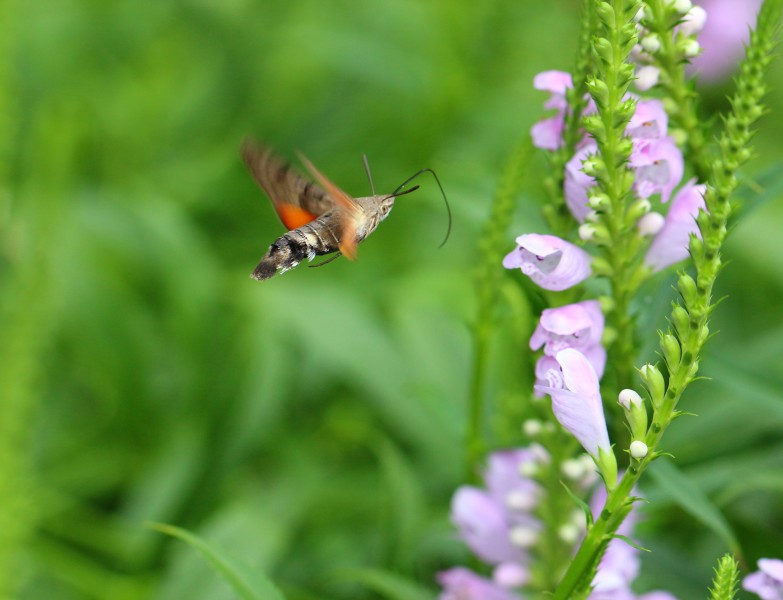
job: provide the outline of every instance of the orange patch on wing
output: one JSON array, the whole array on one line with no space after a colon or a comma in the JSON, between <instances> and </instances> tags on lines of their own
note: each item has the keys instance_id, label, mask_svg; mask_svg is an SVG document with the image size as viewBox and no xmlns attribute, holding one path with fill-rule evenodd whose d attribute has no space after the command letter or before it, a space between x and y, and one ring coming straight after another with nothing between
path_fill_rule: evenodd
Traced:
<instances>
[{"instance_id":1,"label":"orange patch on wing","mask_svg":"<svg viewBox=\"0 0 783 600\"><path fill-rule=\"evenodd\" d=\"M280 202L275 207L278 215L285 226L288 230L292 230L311 222L317 218L317 216L302 208L291 204Z\"/></svg>"}]
</instances>

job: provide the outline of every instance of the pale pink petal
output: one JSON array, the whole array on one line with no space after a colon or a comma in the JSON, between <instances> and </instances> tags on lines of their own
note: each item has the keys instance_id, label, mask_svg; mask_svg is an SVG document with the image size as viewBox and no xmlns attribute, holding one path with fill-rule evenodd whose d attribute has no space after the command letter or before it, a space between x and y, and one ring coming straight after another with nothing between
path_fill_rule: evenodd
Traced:
<instances>
[{"instance_id":1,"label":"pale pink petal","mask_svg":"<svg viewBox=\"0 0 783 600\"><path fill-rule=\"evenodd\" d=\"M438 600L518 600L518 596L512 592L477 574L465 568L457 567L438 573L437 579L443 589Z\"/></svg>"},{"instance_id":2,"label":"pale pink petal","mask_svg":"<svg viewBox=\"0 0 783 600\"><path fill-rule=\"evenodd\" d=\"M636 178L634 188L639 198L645 198L660 192L662 202L667 202L672 192L679 183L682 177L684 168L682 153L671 136L641 144L635 145L629 163L635 171Z\"/></svg>"},{"instance_id":3,"label":"pale pink petal","mask_svg":"<svg viewBox=\"0 0 783 600\"><path fill-rule=\"evenodd\" d=\"M703 196L706 191L706 185L696 185L693 179L681 188L675 196L664 220L664 224L652 242L645 256L645 263L655 271L660 270L687 258L690 235L695 234L701 238L695 219L700 209L704 209L705 205Z\"/></svg>"},{"instance_id":4,"label":"pale pink petal","mask_svg":"<svg viewBox=\"0 0 783 600\"><path fill-rule=\"evenodd\" d=\"M660 100L655 99L639 101L634 114L630 120L625 132L632 138L647 139L657 139L666 136L668 125L668 117Z\"/></svg>"},{"instance_id":5,"label":"pale pink petal","mask_svg":"<svg viewBox=\"0 0 783 600\"><path fill-rule=\"evenodd\" d=\"M758 560L757 564L758 564L760 570L768 576L783 585L783 560L763 558Z\"/></svg>"},{"instance_id":6,"label":"pale pink petal","mask_svg":"<svg viewBox=\"0 0 783 600\"><path fill-rule=\"evenodd\" d=\"M493 572L493 581L503 588L517 588L526 584L530 578L529 570L525 567L517 563L502 563L495 568Z\"/></svg>"},{"instance_id":7,"label":"pale pink petal","mask_svg":"<svg viewBox=\"0 0 783 600\"><path fill-rule=\"evenodd\" d=\"M582 223L591 211L587 204L588 200L588 189L595 185L595 180L583 172L582 163L589 156L597 153L597 146L592 140L579 149L566 165L564 181L564 194L567 206L575 218Z\"/></svg>"},{"instance_id":8,"label":"pale pink petal","mask_svg":"<svg viewBox=\"0 0 783 600\"><path fill-rule=\"evenodd\" d=\"M600 393L597 375L587 358L576 349L567 349L558 353L556 357L561 369L561 373L549 371L550 386L536 386L536 389L550 395L555 416L564 428L569 431L592 456L597 457L599 447L607 452L611 452Z\"/></svg>"},{"instance_id":9,"label":"pale pink petal","mask_svg":"<svg viewBox=\"0 0 783 600\"><path fill-rule=\"evenodd\" d=\"M568 89L573 86L571 73L554 70L549 70L537 74L534 78L533 83L533 87L538 90L551 92L553 94L565 95Z\"/></svg>"},{"instance_id":10,"label":"pale pink petal","mask_svg":"<svg viewBox=\"0 0 783 600\"><path fill-rule=\"evenodd\" d=\"M702 0L698 2L707 12L707 19L698 39L703 52L692 60L690 71L698 74L700 80L715 81L725 78L736 69L737 64L744 56L744 46L749 40L749 29L754 27L762 0Z\"/></svg>"},{"instance_id":11,"label":"pale pink petal","mask_svg":"<svg viewBox=\"0 0 783 600\"><path fill-rule=\"evenodd\" d=\"M499 451L490 454L483 479L489 493L495 501L502 505L507 506L508 497L512 492L521 491L527 491L534 492L539 487L534 481L528 478L523 478L520 472L520 466L524 463L536 461L533 452L526 448Z\"/></svg>"},{"instance_id":12,"label":"pale pink petal","mask_svg":"<svg viewBox=\"0 0 783 600\"><path fill-rule=\"evenodd\" d=\"M482 490L468 486L463 486L456 491L452 499L451 512L451 520L457 527L462 538L475 554L486 562L495 564L507 561L521 561L526 557L521 550L512 544L509 534L509 527L504 506Z\"/></svg>"},{"instance_id":13,"label":"pale pink petal","mask_svg":"<svg viewBox=\"0 0 783 600\"><path fill-rule=\"evenodd\" d=\"M569 288L580 283L590 275L591 256L580 248L556 236L535 234L528 234L516 238L517 248L506 256L503 261L503 266L507 268L519 268L537 284L544 289L559 291Z\"/></svg>"},{"instance_id":14,"label":"pale pink petal","mask_svg":"<svg viewBox=\"0 0 783 600\"><path fill-rule=\"evenodd\" d=\"M532 126L530 133L533 140L533 145L539 148L552 151L557 149L563 145L563 139L564 117L562 112L555 116L538 122Z\"/></svg>"}]
</instances>

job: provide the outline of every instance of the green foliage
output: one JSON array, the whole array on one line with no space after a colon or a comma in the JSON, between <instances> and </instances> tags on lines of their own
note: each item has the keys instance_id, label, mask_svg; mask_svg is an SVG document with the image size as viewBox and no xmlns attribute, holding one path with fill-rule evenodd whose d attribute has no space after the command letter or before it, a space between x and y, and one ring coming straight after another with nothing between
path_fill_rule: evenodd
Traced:
<instances>
[{"instance_id":1,"label":"green foliage","mask_svg":"<svg viewBox=\"0 0 783 600\"><path fill-rule=\"evenodd\" d=\"M199 553L219 575L223 577L240 600L284 600L284 596L265 576L237 558L229 556L224 550L215 547L199 537L183 529L163 524L152 524L153 528L184 541Z\"/></svg>"}]
</instances>

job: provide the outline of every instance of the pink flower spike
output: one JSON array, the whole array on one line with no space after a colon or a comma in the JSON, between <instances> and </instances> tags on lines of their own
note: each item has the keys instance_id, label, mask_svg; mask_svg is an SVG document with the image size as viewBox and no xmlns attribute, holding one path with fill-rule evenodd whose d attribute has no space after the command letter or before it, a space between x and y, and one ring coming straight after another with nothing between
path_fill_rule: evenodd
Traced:
<instances>
[{"instance_id":1,"label":"pink flower spike","mask_svg":"<svg viewBox=\"0 0 783 600\"><path fill-rule=\"evenodd\" d=\"M537 74L534 78L533 83L533 87L538 90L547 91L553 94L559 95L564 97L568 89L573 86L571 73L554 70L549 70Z\"/></svg>"},{"instance_id":2,"label":"pink flower spike","mask_svg":"<svg viewBox=\"0 0 783 600\"><path fill-rule=\"evenodd\" d=\"M571 348L560 351L555 357L561 368L561 373L550 370L548 374L549 386L535 386L536 390L550 395L554 414L563 427L573 435L590 455L597 459L600 448L608 455L611 451L599 388L598 378L588 359L580 351Z\"/></svg>"},{"instance_id":3,"label":"pink flower spike","mask_svg":"<svg viewBox=\"0 0 783 600\"><path fill-rule=\"evenodd\" d=\"M652 242L645 257L645 264L657 272L688 257L688 247L690 235L694 234L701 237L696 221L699 210L705 208L704 196L706 185L696 185L694 178L680 189L674 198L665 219L662 227Z\"/></svg>"},{"instance_id":4,"label":"pink flower spike","mask_svg":"<svg viewBox=\"0 0 783 600\"><path fill-rule=\"evenodd\" d=\"M484 578L465 568L457 567L439 573L437 577L439 584L444 588L438 600L518 600L518 596L510 591L497 585L488 579Z\"/></svg>"},{"instance_id":5,"label":"pink flower spike","mask_svg":"<svg viewBox=\"0 0 783 600\"><path fill-rule=\"evenodd\" d=\"M743 589L756 594L763 600L783 600L783 561L776 559L769 559L763 558L758 560L759 571L752 573L745 577L742 583Z\"/></svg>"},{"instance_id":6,"label":"pink flower spike","mask_svg":"<svg viewBox=\"0 0 783 600\"><path fill-rule=\"evenodd\" d=\"M527 234L516 238L518 247L506 256L503 261L503 266L508 269L519 268L537 284L546 290L561 291L583 282L591 273L591 258L589 254L573 244L552 235Z\"/></svg>"}]
</instances>

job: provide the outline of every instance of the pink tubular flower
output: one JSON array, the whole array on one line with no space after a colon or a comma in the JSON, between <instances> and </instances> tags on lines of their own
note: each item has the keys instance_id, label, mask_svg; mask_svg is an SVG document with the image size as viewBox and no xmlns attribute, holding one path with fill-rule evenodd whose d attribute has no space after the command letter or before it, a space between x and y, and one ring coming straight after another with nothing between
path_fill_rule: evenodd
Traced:
<instances>
[{"instance_id":1,"label":"pink tubular flower","mask_svg":"<svg viewBox=\"0 0 783 600\"><path fill-rule=\"evenodd\" d=\"M701 237L696 221L699 210L705 208L704 196L706 185L696 185L693 178L677 192L673 200L665 219L662 227L652 242L645 257L645 264L656 271L678 262L688 257L688 248L690 235L694 234Z\"/></svg>"},{"instance_id":2,"label":"pink tubular flower","mask_svg":"<svg viewBox=\"0 0 783 600\"><path fill-rule=\"evenodd\" d=\"M590 361L599 379L603 375L606 359L606 350L600 345L604 327L604 317L597 300L589 300L584 302L543 310L539 323L530 340L530 348L535 351L544 346L544 354L552 357L565 348L574 348L580 350Z\"/></svg>"},{"instance_id":3,"label":"pink tubular flower","mask_svg":"<svg viewBox=\"0 0 783 600\"><path fill-rule=\"evenodd\" d=\"M643 100L638 102L635 112L628 124L626 131L633 143L629 164L635 173L634 191L638 197L643 198L659 193L663 202L667 202L673 190L679 183L683 174L683 156L671 137L667 136L668 118L660 100ZM594 140L590 140L578 150L566 165L564 181L564 194L567 206L577 220L582 223L590 212L588 205L588 190L595 184L595 180L583 172L582 165L583 161L598 151Z\"/></svg>"},{"instance_id":4,"label":"pink tubular flower","mask_svg":"<svg viewBox=\"0 0 783 600\"><path fill-rule=\"evenodd\" d=\"M743 589L756 594L763 600L783 600L783 561L778 559L773 559L763 558L758 560L759 571L752 573L745 577L742 583Z\"/></svg>"},{"instance_id":5,"label":"pink tubular flower","mask_svg":"<svg viewBox=\"0 0 783 600\"><path fill-rule=\"evenodd\" d=\"M474 487L462 486L456 492L452 500L451 515L452 522L456 525L463 540L480 559L492 564L507 562L523 562L526 558L524 552L512 543L509 533L509 525L504 504L497 502L489 493Z\"/></svg>"},{"instance_id":6,"label":"pink tubular flower","mask_svg":"<svg viewBox=\"0 0 783 600\"><path fill-rule=\"evenodd\" d=\"M529 448L498 451L488 457L488 466L484 473L484 481L490 496L497 502L506 508L509 515L509 521L515 521L515 513L521 513L520 506L525 506L534 501L538 491L538 485L532 480L521 476L520 467L525 463L536 462L535 456Z\"/></svg>"},{"instance_id":7,"label":"pink tubular flower","mask_svg":"<svg viewBox=\"0 0 783 600\"><path fill-rule=\"evenodd\" d=\"M749 29L754 27L762 0L702 0L698 3L706 11L707 17L698 40L704 52L692 60L691 71L697 73L703 81L718 81L728 76L736 67L744 52L744 44L748 42Z\"/></svg>"},{"instance_id":8,"label":"pink tubular flower","mask_svg":"<svg viewBox=\"0 0 783 600\"><path fill-rule=\"evenodd\" d=\"M503 259L503 266L508 269L519 268L542 288L555 291L565 290L581 282L591 274L590 264L591 258L589 254L573 244L552 235L528 234L516 238L517 247Z\"/></svg>"},{"instance_id":9,"label":"pink tubular flower","mask_svg":"<svg viewBox=\"0 0 783 600\"><path fill-rule=\"evenodd\" d=\"M572 87L572 79L570 73L552 70L540 73L534 77L534 89L551 92L551 96L544 106L548 109L557 109L556 115L536 123L531 130L534 146L547 150L555 150L563 144L563 133L565 114L567 107L566 95L567 89Z\"/></svg>"},{"instance_id":10,"label":"pink tubular flower","mask_svg":"<svg viewBox=\"0 0 783 600\"><path fill-rule=\"evenodd\" d=\"M443 588L438 600L518 600L518 596L512 592L465 568L457 567L438 573L438 581Z\"/></svg>"},{"instance_id":11,"label":"pink tubular flower","mask_svg":"<svg viewBox=\"0 0 783 600\"><path fill-rule=\"evenodd\" d=\"M662 202L667 202L672 192L682 178L684 167L682 154L672 137L663 137L652 143L634 143L634 150L631 154L629 164L635 171L635 178L634 189L638 197L647 198L656 193L660 193Z\"/></svg>"},{"instance_id":12,"label":"pink tubular flower","mask_svg":"<svg viewBox=\"0 0 783 600\"><path fill-rule=\"evenodd\" d=\"M536 390L550 395L555 416L564 428L574 435L587 452L596 459L599 455L599 448L609 455L611 451L600 394L598 378L588 359L578 350L568 348L557 353L556 358L562 372L550 369L547 375L549 386L535 386Z\"/></svg>"}]
</instances>

